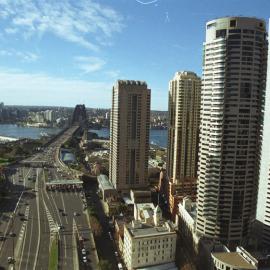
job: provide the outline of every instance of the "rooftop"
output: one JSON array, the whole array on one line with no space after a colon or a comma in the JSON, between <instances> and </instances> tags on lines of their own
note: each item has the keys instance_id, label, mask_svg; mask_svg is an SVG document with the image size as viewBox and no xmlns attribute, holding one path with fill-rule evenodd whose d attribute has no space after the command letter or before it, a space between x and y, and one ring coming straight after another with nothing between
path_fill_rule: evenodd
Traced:
<instances>
[{"instance_id":1,"label":"rooftop","mask_svg":"<svg viewBox=\"0 0 270 270\"><path fill-rule=\"evenodd\" d=\"M139 211L143 210L147 210L152 209L154 212L155 207L153 203L137 203L136 206Z\"/></svg>"},{"instance_id":2,"label":"rooftop","mask_svg":"<svg viewBox=\"0 0 270 270\"><path fill-rule=\"evenodd\" d=\"M147 86L146 82L145 81L127 80L118 80L117 83L123 85L140 85Z\"/></svg>"},{"instance_id":3,"label":"rooftop","mask_svg":"<svg viewBox=\"0 0 270 270\"><path fill-rule=\"evenodd\" d=\"M148 266L140 268L137 268L137 270L176 270L178 269L173 261L172 263L160 264L161 265Z\"/></svg>"},{"instance_id":4,"label":"rooftop","mask_svg":"<svg viewBox=\"0 0 270 270\"><path fill-rule=\"evenodd\" d=\"M46 183L47 186L52 185L64 185L68 184L69 185L82 185L83 183L84 182L76 179L60 179L58 180L54 180L47 182Z\"/></svg>"},{"instance_id":5,"label":"rooftop","mask_svg":"<svg viewBox=\"0 0 270 270\"><path fill-rule=\"evenodd\" d=\"M175 234L175 232L171 227L169 223L168 224L167 222L160 226L152 226L147 224L139 223L137 221L136 227L133 227L131 223L127 225L127 227L131 235L136 238L146 237L153 237L158 235Z\"/></svg>"},{"instance_id":6,"label":"rooftop","mask_svg":"<svg viewBox=\"0 0 270 270\"><path fill-rule=\"evenodd\" d=\"M114 189L113 185L112 184L109 180L107 176L103 174L99 174L101 175L97 176L97 179L99 184L102 188L104 190L109 190Z\"/></svg>"},{"instance_id":7,"label":"rooftop","mask_svg":"<svg viewBox=\"0 0 270 270\"><path fill-rule=\"evenodd\" d=\"M187 79L185 78L192 79L200 79L197 75L197 74L191 71L179 71L175 73L173 80L180 79Z\"/></svg>"},{"instance_id":8,"label":"rooftop","mask_svg":"<svg viewBox=\"0 0 270 270\"><path fill-rule=\"evenodd\" d=\"M249 270L256 269L258 268L249 263L237 252L222 252L220 253L212 253L212 256L223 263L231 266L237 268L245 269Z\"/></svg>"},{"instance_id":9,"label":"rooftop","mask_svg":"<svg viewBox=\"0 0 270 270\"><path fill-rule=\"evenodd\" d=\"M126 205L133 205L134 204L132 200L131 201L130 197L126 196L123 196L122 198Z\"/></svg>"}]
</instances>

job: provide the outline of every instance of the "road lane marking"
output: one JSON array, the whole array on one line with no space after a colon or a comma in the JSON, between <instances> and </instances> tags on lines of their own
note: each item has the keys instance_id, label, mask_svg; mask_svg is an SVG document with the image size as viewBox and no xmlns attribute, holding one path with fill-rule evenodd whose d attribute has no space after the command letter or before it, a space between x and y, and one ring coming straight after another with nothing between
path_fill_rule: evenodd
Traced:
<instances>
[{"instance_id":1,"label":"road lane marking","mask_svg":"<svg viewBox=\"0 0 270 270\"><path fill-rule=\"evenodd\" d=\"M24 269L28 269L28 267L27 267L29 262L30 252L32 240L33 226L33 222L34 218L33 215L31 220L30 235L30 239L28 248L27 257L26 264L26 268ZM23 256L23 253L22 254Z\"/></svg>"},{"instance_id":2,"label":"road lane marking","mask_svg":"<svg viewBox=\"0 0 270 270\"><path fill-rule=\"evenodd\" d=\"M25 230L26 232L24 236L23 245L22 251L20 255L21 255L20 258L20 262L18 270L19 269L20 270L23 258L24 250L25 249L26 235L28 231L27 230L29 222L28 224L27 222Z\"/></svg>"},{"instance_id":3,"label":"road lane marking","mask_svg":"<svg viewBox=\"0 0 270 270\"><path fill-rule=\"evenodd\" d=\"M32 170L32 168L29 168L28 172L24 175L23 173L24 177L23 176L24 183L25 188L26 186L26 180L28 176Z\"/></svg>"},{"instance_id":4,"label":"road lane marking","mask_svg":"<svg viewBox=\"0 0 270 270\"><path fill-rule=\"evenodd\" d=\"M62 192L60 192L61 195L60 196L62 201L64 212L66 215L66 210L64 201ZM67 216L64 216L66 221L66 224L68 224L68 221Z\"/></svg>"},{"instance_id":5,"label":"road lane marking","mask_svg":"<svg viewBox=\"0 0 270 270\"><path fill-rule=\"evenodd\" d=\"M26 227L28 218L29 218L29 212L30 208L28 205L25 210L25 214L24 215L26 220L24 221L23 222L19 235L19 240L22 240L23 239Z\"/></svg>"},{"instance_id":6,"label":"road lane marking","mask_svg":"<svg viewBox=\"0 0 270 270\"><path fill-rule=\"evenodd\" d=\"M65 235L59 234L61 239L61 235L62 236L64 243L64 258L67 258L67 250L66 250L67 248L66 243L66 239ZM58 208L56 204L55 200L52 194L50 194L52 199L52 201L54 205L57 212L59 218L59 222L61 222L61 218L59 213Z\"/></svg>"},{"instance_id":7,"label":"road lane marking","mask_svg":"<svg viewBox=\"0 0 270 270\"><path fill-rule=\"evenodd\" d=\"M24 191L22 191L20 196L15 207L14 211L13 211L6 227L6 229L4 233L5 238L7 233L7 232L9 229L11 221L14 217L16 213L18 206L22 197L24 193ZM0 257L1 257L3 245L4 245L4 240L2 243L1 241L0 252ZM12 216L13 214L13 218Z\"/></svg>"},{"instance_id":8,"label":"road lane marking","mask_svg":"<svg viewBox=\"0 0 270 270\"><path fill-rule=\"evenodd\" d=\"M37 190L36 197L37 210L38 216L38 239L36 252L35 257L34 264L34 268L32 269L36 269L37 260L39 252L40 244L40 236L41 226L40 213L39 196L39 191L38 187L39 179L39 172L37 172L36 178L36 182L35 189Z\"/></svg>"},{"instance_id":9,"label":"road lane marking","mask_svg":"<svg viewBox=\"0 0 270 270\"><path fill-rule=\"evenodd\" d=\"M58 219L58 224L61 224L61 219L58 208L56 204L55 200L51 192L47 193L49 192L45 191L45 194L50 204L54 214ZM64 248L64 264L66 264L67 252L66 239L65 235L59 233L60 241L63 240ZM61 252L60 254L60 259L61 257Z\"/></svg>"}]
</instances>

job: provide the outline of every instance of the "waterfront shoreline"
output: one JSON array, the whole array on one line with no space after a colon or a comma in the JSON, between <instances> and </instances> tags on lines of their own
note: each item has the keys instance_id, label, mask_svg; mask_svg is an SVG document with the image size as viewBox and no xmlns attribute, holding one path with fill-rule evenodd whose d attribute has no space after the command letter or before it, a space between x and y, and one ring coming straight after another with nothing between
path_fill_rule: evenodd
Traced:
<instances>
[{"instance_id":1,"label":"waterfront shoreline","mask_svg":"<svg viewBox=\"0 0 270 270\"><path fill-rule=\"evenodd\" d=\"M167 130L163 129L150 129L149 144L154 147L156 146L156 147L167 150L167 137L168 135ZM93 129L90 128L89 131L97 134L99 138L103 138L109 140L109 136L110 132L109 128Z\"/></svg>"},{"instance_id":2,"label":"waterfront shoreline","mask_svg":"<svg viewBox=\"0 0 270 270\"><path fill-rule=\"evenodd\" d=\"M58 133L63 129L59 128L50 128L40 127L42 128L37 127L23 126L19 124L0 124L0 136L7 137L15 138L19 140L20 139L26 139L24 138L31 139L39 139L43 137L44 135L46 136L50 136L54 135Z\"/></svg>"}]
</instances>

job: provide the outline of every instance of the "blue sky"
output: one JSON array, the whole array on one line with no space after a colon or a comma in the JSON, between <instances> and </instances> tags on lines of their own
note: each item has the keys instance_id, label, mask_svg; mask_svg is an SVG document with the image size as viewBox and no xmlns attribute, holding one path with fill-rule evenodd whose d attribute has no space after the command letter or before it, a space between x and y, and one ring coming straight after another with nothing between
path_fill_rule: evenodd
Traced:
<instances>
[{"instance_id":1,"label":"blue sky","mask_svg":"<svg viewBox=\"0 0 270 270\"><path fill-rule=\"evenodd\" d=\"M73 106L78 103L85 103L88 107L105 108L111 107L111 90L114 83L117 79L126 79L145 80L152 91L151 109L167 110L168 81L172 78L175 72L181 70L191 70L201 75L202 53L202 45L204 38L206 22L214 18L231 15L256 16L267 20L270 15L270 0L264 0L157 0L22 0L0 0L0 100L7 104L34 105L52 105Z\"/></svg>"}]
</instances>

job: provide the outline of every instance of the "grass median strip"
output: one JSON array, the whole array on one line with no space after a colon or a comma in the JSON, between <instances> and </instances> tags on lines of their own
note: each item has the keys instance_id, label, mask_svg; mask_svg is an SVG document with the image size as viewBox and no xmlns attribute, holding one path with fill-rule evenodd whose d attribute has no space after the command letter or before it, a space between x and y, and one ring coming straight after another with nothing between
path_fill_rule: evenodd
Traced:
<instances>
[{"instance_id":1,"label":"grass median strip","mask_svg":"<svg viewBox=\"0 0 270 270\"><path fill-rule=\"evenodd\" d=\"M51 244L50 250L49 265L49 270L57 270L58 268L58 255L59 257L58 250L59 252L58 245L58 238L59 237L55 236Z\"/></svg>"}]
</instances>

